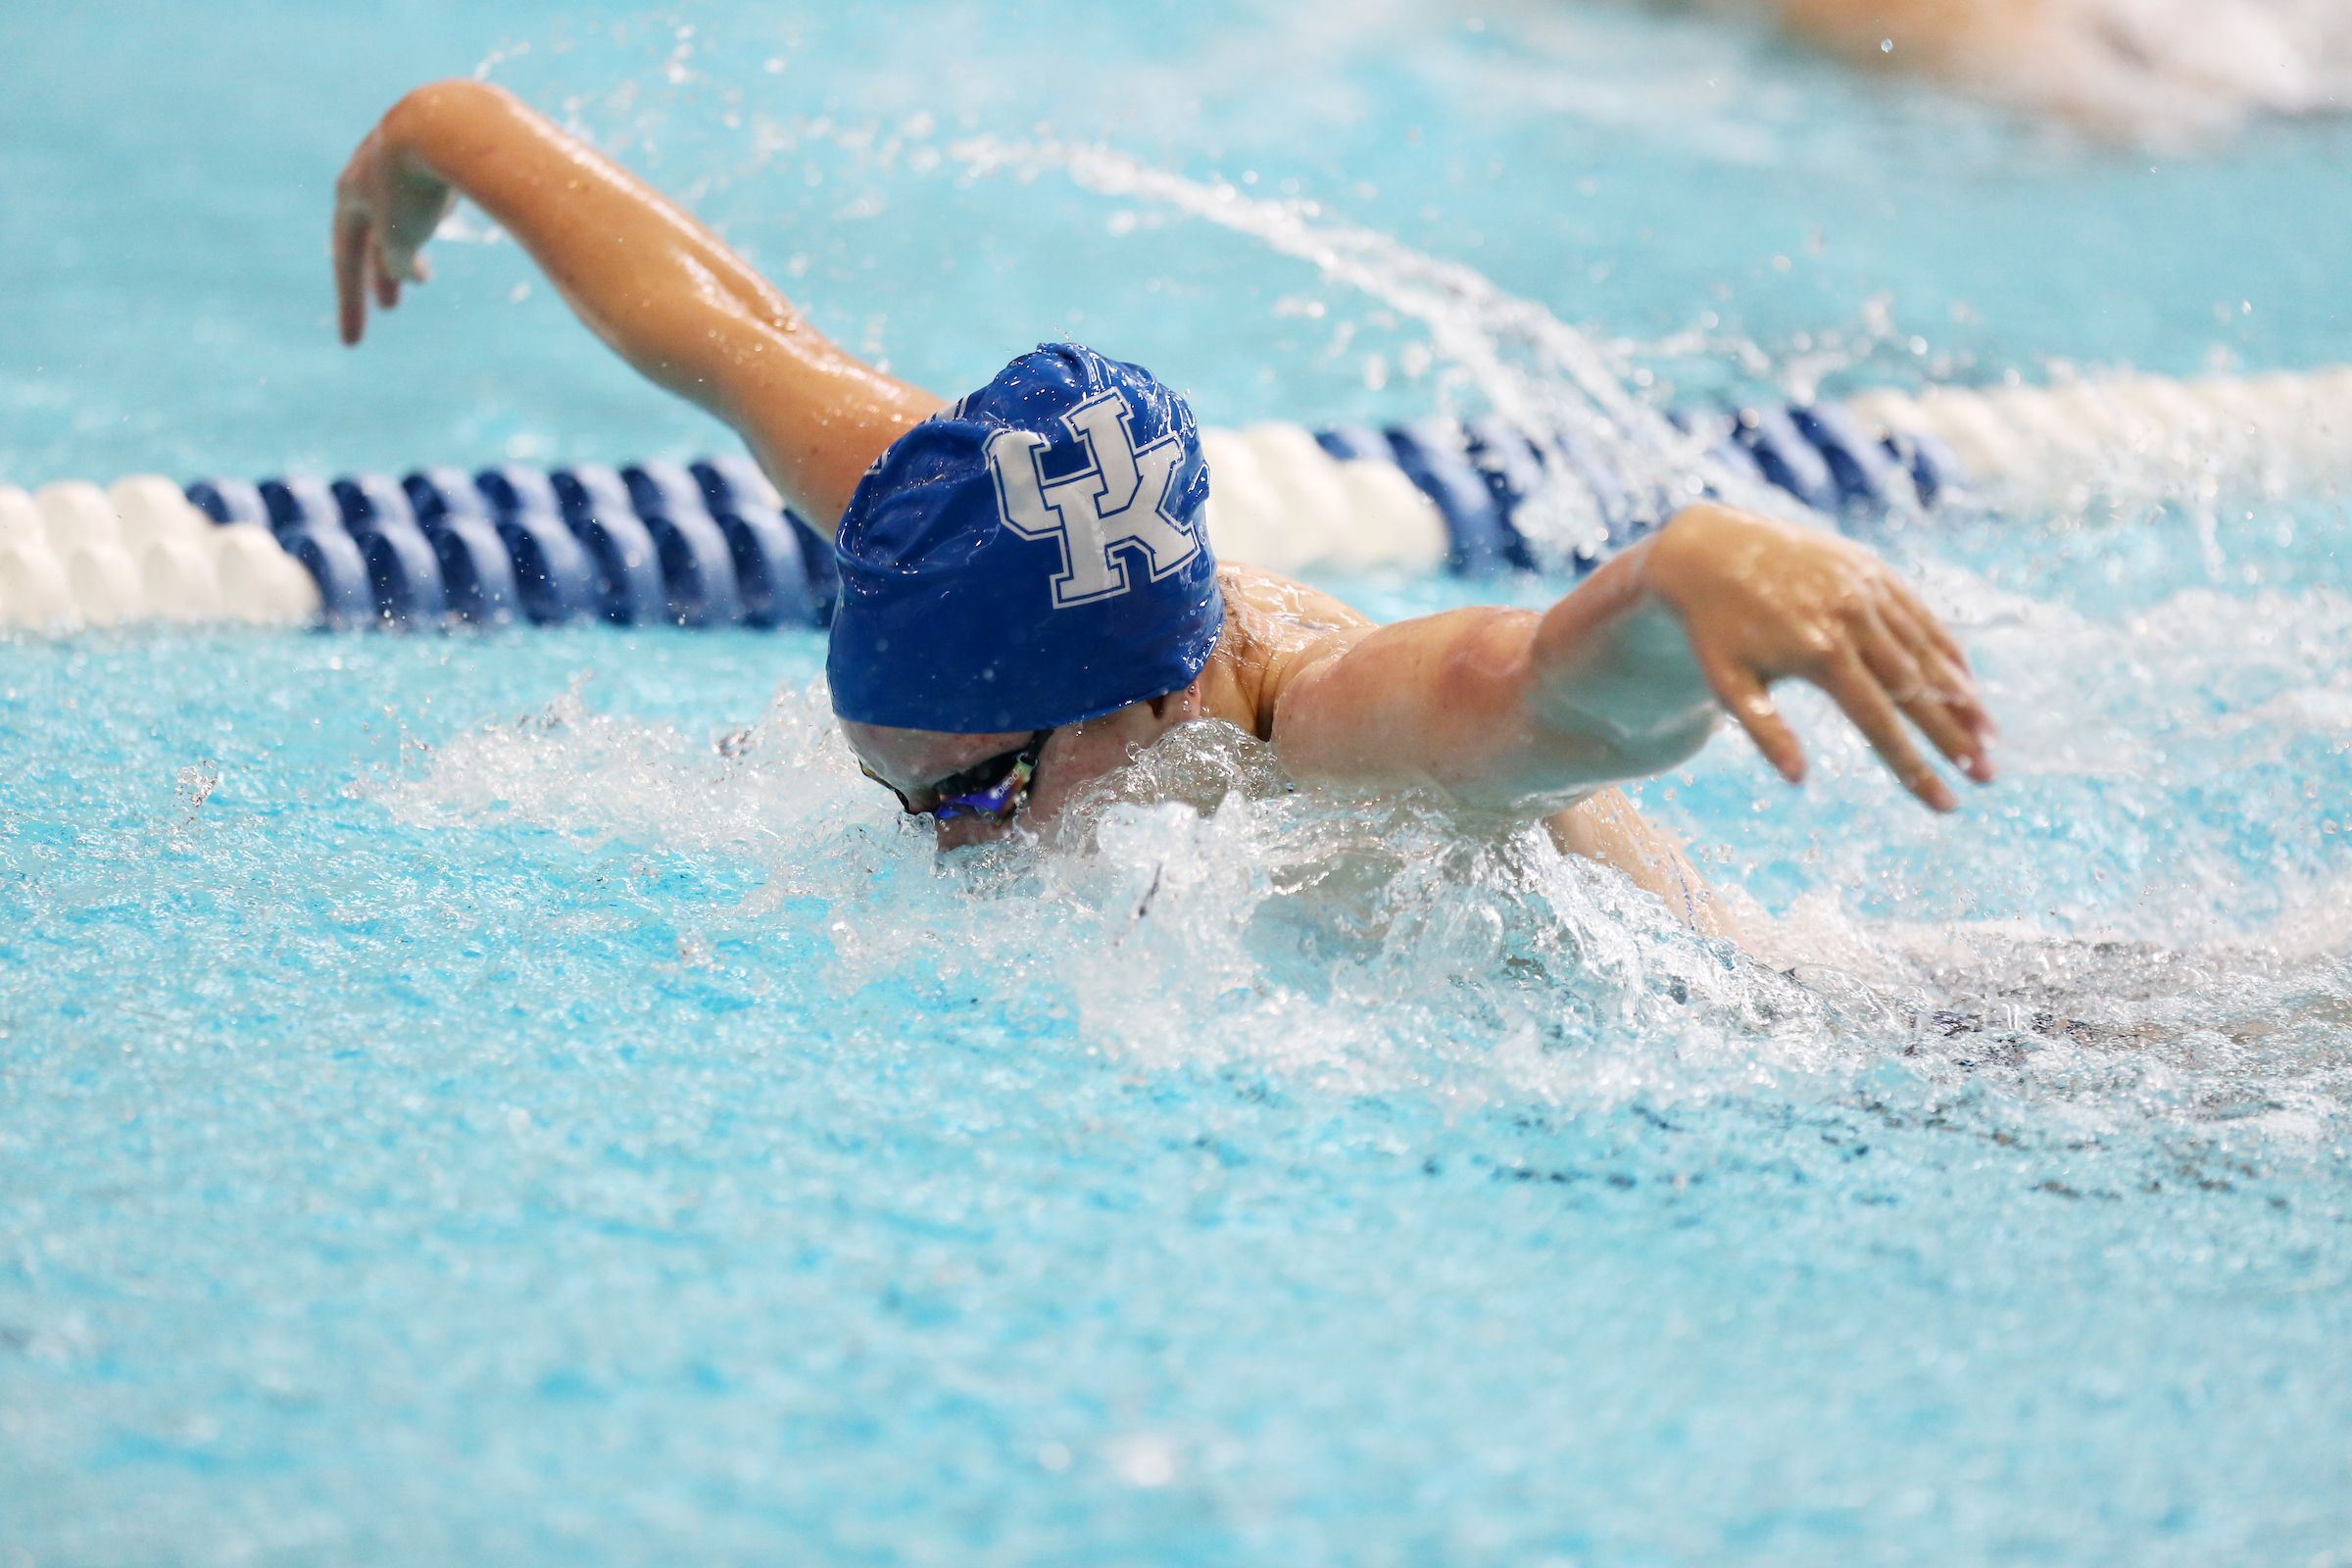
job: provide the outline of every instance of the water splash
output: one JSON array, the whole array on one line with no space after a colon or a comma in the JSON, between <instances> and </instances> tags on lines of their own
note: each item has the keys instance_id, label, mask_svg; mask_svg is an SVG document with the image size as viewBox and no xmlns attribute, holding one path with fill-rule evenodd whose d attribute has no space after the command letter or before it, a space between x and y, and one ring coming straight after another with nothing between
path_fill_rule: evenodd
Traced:
<instances>
[{"instance_id":1,"label":"water splash","mask_svg":"<svg viewBox=\"0 0 2352 1568\"><path fill-rule=\"evenodd\" d=\"M856 774L821 690L782 692L758 722L699 743L677 730L589 710L579 682L537 712L473 728L425 755L407 776L374 775L359 787L403 825L437 829L532 827L577 840L584 853L724 857L765 878L735 915L764 921L792 898L831 903L829 986L845 994L883 983L938 994L1049 980L1097 1046L1138 1065L1203 1070L1241 1068L1353 1094L1420 1087L1450 1099L1601 1102L1752 1079L1769 1059L1801 1066L1813 1029L1800 995L1684 931L1667 910L1617 874L1560 855L1539 829L1496 841L1467 838L1436 800L1329 801L1288 793L1268 748L1223 725L1186 726L1148 752L1084 808L1084 850L1057 853L1022 841L934 860L927 830L899 820ZM1679 1057L1657 1054L1658 1031L1683 1041Z\"/></svg>"},{"instance_id":2,"label":"water splash","mask_svg":"<svg viewBox=\"0 0 2352 1568\"><path fill-rule=\"evenodd\" d=\"M1604 346L1533 301L1513 295L1471 267L1419 252L1379 231L1339 219L1315 200L1252 198L1231 183L1198 181L1105 146L1046 140L1023 143L979 135L953 143L948 151L967 180L1054 167L1095 194L1161 205L1254 239L1277 253L1312 265L1326 281L1349 288L1425 326L1442 411L1455 415L1463 392L1530 436L1544 455L1546 483L1513 517L1550 565L1603 549L1609 529L1600 499L1581 477L1571 448L1590 449L1656 517L1709 492L1782 516L1803 512L1783 493L1748 479L1708 456L1711 436L1687 434L1631 390L1633 344Z\"/></svg>"},{"instance_id":3,"label":"water splash","mask_svg":"<svg viewBox=\"0 0 2352 1568\"><path fill-rule=\"evenodd\" d=\"M705 739L587 709L577 682L539 712L472 729L428 754L407 777L374 777L365 789L402 823L447 829L536 829L582 839L593 856L724 858L755 883L718 926L680 933L676 967L716 967L713 940L804 922L820 899L825 988L846 1000L880 988L927 1012L1024 1005L1069 1021L1087 1048L1133 1071L1234 1076L1323 1096L1408 1096L1450 1110L1536 1104L1582 1114L1755 1094L1869 1095L1911 1111L2049 1135L2325 1142L2352 1100L2352 974L2324 906L2265 929L2174 945L2141 937L2063 935L2016 918L1959 924L1858 920L1829 889L1802 896L1781 923L1764 922L1763 963L1690 934L1618 873L1556 852L1544 834L1470 835L1434 798L1338 798L1293 791L1266 747L1224 725L1175 730L1082 807L1084 849L1047 850L1023 840L943 858L854 774L819 689L781 692L757 722Z\"/></svg>"}]
</instances>

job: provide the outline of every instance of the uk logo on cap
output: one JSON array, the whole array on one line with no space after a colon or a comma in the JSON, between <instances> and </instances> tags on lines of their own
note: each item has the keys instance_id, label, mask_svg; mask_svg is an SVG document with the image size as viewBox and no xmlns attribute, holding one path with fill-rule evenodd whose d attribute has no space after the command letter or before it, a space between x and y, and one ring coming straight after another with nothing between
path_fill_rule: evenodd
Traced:
<instances>
[{"instance_id":1,"label":"uk logo on cap","mask_svg":"<svg viewBox=\"0 0 2352 1568\"><path fill-rule=\"evenodd\" d=\"M1143 368L1069 343L1045 345L1015 360L986 385L899 438L860 481L836 537L843 583L827 662L836 712L862 722L961 733L998 733L1075 723L1189 685L1206 662L1223 627L1223 603L1202 518L1210 481L1189 403Z\"/></svg>"},{"instance_id":2,"label":"uk logo on cap","mask_svg":"<svg viewBox=\"0 0 2352 1568\"><path fill-rule=\"evenodd\" d=\"M1122 393L1113 386L1060 416L1060 422L1090 456L1088 467L1049 481L1044 461L1053 449L1044 437L1030 430L1003 430L989 438L985 459L997 481L1001 521L1025 538L1058 540L1063 567L1052 580L1054 603L1060 610L1129 592L1128 562L1139 554L1150 580L1159 581L1194 561L1202 549L1192 520L1172 513L1174 479L1185 454L1180 434L1172 430L1139 450L1132 435L1133 415Z\"/></svg>"}]
</instances>

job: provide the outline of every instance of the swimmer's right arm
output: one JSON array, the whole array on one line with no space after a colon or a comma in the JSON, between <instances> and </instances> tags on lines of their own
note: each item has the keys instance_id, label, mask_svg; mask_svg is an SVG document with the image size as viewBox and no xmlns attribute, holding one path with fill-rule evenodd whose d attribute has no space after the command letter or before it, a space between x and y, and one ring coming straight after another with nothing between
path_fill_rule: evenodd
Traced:
<instances>
[{"instance_id":1,"label":"swimmer's right arm","mask_svg":"<svg viewBox=\"0 0 2352 1568\"><path fill-rule=\"evenodd\" d=\"M501 87L464 79L427 84L405 97L364 140L337 182L332 247L343 340L356 345L364 333L370 296L380 310L395 307L405 284L426 281L423 247L460 195L470 199L525 247L581 319L645 376L716 416L739 431L796 511L827 532L835 527L863 470L897 436L940 408L942 400L867 366L818 333L769 282L682 209L602 154L569 136Z\"/></svg>"},{"instance_id":2,"label":"swimmer's right arm","mask_svg":"<svg viewBox=\"0 0 2352 1568\"><path fill-rule=\"evenodd\" d=\"M1624 551L1549 611L1464 610L1335 636L1273 682L1271 738L1296 775L1370 783L1435 782L1465 806L1516 815L1549 813L1612 784L1672 768L1701 747L1727 710L1789 783L1803 779L1804 753L1768 695L1776 680L1798 677L1828 692L1915 797L1939 811L1958 804L1949 787L1913 745L1905 720L1981 784L1994 776L1987 753L1993 729L1958 645L1883 562L1848 541L1730 508L1689 507L1654 537Z\"/></svg>"}]
</instances>

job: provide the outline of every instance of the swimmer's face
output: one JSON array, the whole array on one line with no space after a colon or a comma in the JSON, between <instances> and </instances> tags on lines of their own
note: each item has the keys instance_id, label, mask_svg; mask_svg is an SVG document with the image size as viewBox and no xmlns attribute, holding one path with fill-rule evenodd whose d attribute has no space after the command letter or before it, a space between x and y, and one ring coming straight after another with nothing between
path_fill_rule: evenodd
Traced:
<instances>
[{"instance_id":1,"label":"swimmer's face","mask_svg":"<svg viewBox=\"0 0 2352 1568\"><path fill-rule=\"evenodd\" d=\"M1033 778L1016 811L1002 821L983 815L964 815L934 823L938 848L946 850L1005 837L1019 827L1051 840L1054 826L1069 802L1176 724L1200 715L1197 688L1141 703L1102 717L1052 730L1040 755ZM920 811L937 803L937 784L981 763L1020 751L1031 742L1032 731L969 734L895 728L841 719L844 734L867 770Z\"/></svg>"}]
</instances>

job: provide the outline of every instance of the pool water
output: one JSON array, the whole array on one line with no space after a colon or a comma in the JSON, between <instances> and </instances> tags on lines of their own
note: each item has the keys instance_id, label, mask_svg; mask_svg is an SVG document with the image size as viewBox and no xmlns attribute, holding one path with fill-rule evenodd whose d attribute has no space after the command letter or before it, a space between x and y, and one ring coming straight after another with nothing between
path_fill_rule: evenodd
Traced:
<instances>
[{"instance_id":1,"label":"pool water","mask_svg":"<svg viewBox=\"0 0 2352 1568\"><path fill-rule=\"evenodd\" d=\"M150 630L0 644L0 1564L2352 1562L2352 543L2340 498L2123 497L2112 521L1961 513L1852 523L1950 615L2006 726L2005 776L1944 820L1910 805L1825 704L1789 694L1816 770L1792 793L1735 735L1647 784L1645 809L1755 916L1760 959L1685 935L1658 905L1535 840L1464 835L1435 803L1288 795L1266 756L1201 727L1098 808L1091 851L938 860L830 728L818 635L572 628L433 638ZM2346 128L2325 121L2145 156L1839 74L1690 17L1585 5L977 12L710 5L654 13L417 4L330 22L314 7L0 18L9 58L27 62L0 108L0 481L687 455L726 439L607 362L510 244L484 233L350 356L332 345L323 256L324 191L349 145L403 86L485 65L618 148L744 245L830 330L952 391L1062 330L1191 389L1204 419L1406 417L1523 397L1685 402L1772 387L2050 374L2050 361L2179 372L2352 361L2344 292ZM1384 618L1566 586L1392 578L1326 583ZM1347 282L1266 236L1293 210L1219 203L1308 200L1309 240L1357 246ZM1494 296L1427 286L1459 263Z\"/></svg>"}]
</instances>

